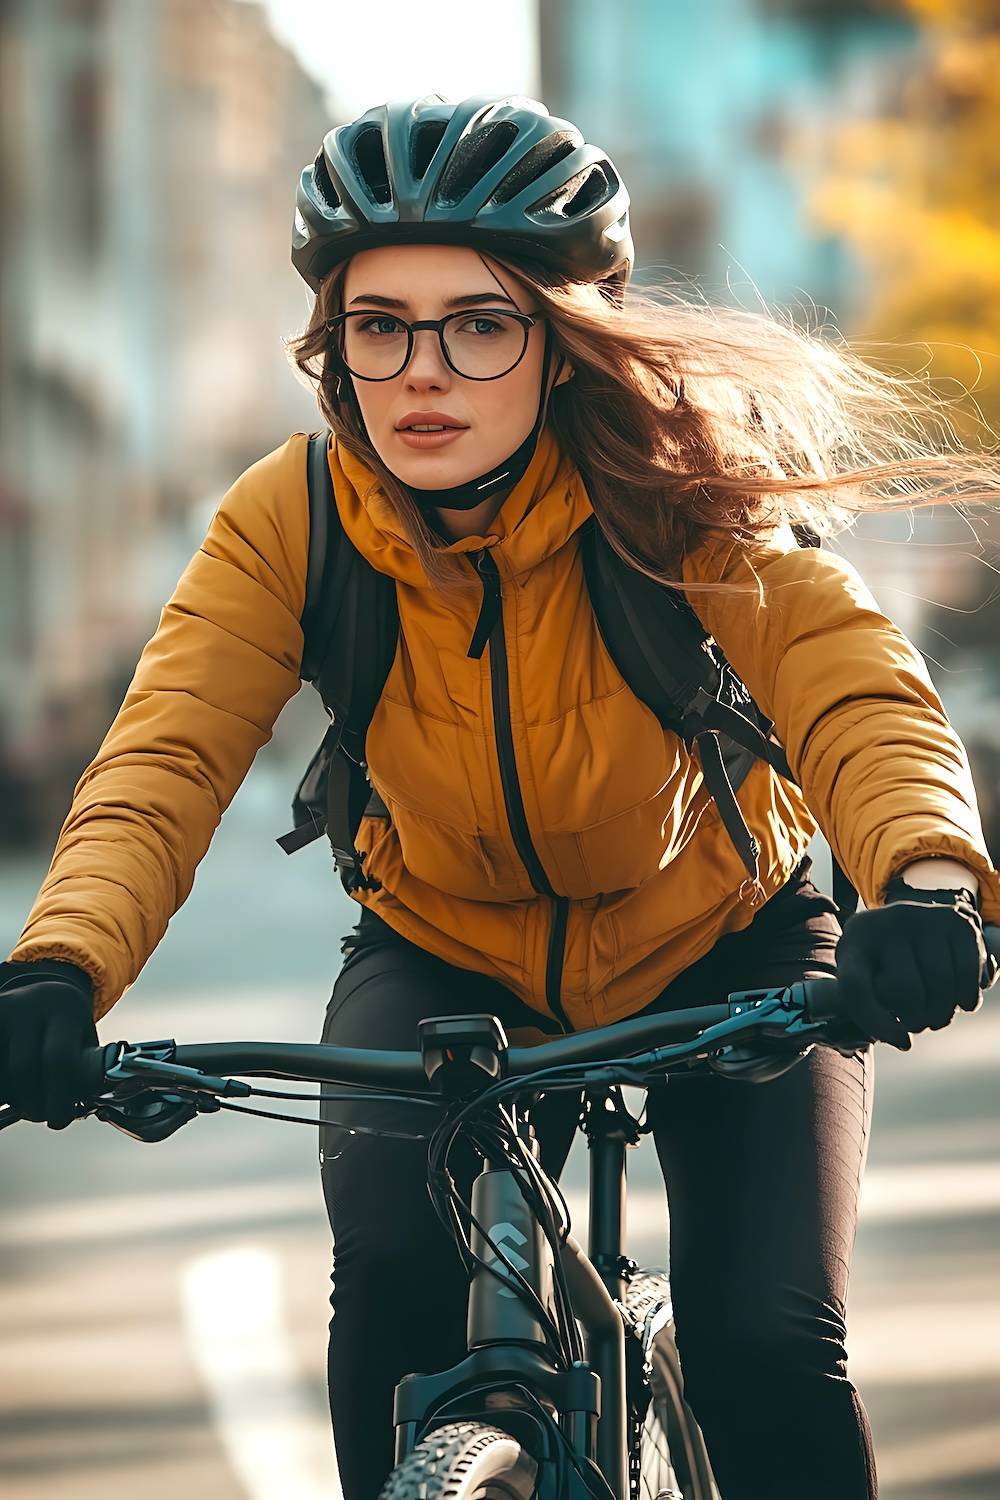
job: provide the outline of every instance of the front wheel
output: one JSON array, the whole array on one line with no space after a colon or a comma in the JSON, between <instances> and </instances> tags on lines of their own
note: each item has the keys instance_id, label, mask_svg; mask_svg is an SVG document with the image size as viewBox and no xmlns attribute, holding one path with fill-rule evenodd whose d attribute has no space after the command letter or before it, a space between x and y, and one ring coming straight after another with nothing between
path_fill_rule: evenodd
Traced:
<instances>
[{"instance_id":1,"label":"front wheel","mask_svg":"<svg viewBox=\"0 0 1000 1500\"><path fill-rule=\"evenodd\" d=\"M662 1272L642 1271L629 1284L626 1304L643 1356L642 1391L632 1391L635 1403L630 1446L630 1491L635 1500L719 1500L701 1430L684 1398L680 1365L673 1334L673 1323L668 1280Z\"/></svg>"},{"instance_id":2,"label":"front wheel","mask_svg":"<svg viewBox=\"0 0 1000 1500\"><path fill-rule=\"evenodd\" d=\"M679 1365L671 1329L665 1326L657 1336L649 1355L650 1404L641 1432L639 1454L641 1500L652 1500L673 1493L685 1500L716 1500L717 1494L701 1431L683 1397Z\"/></svg>"},{"instance_id":3,"label":"front wheel","mask_svg":"<svg viewBox=\"0 0 1000 1500\"><path fill-rule=\"evenodd\" d=\"M390 1474L380 1493L380 1500L531 1500L536 1491L537 1464L516 1439L499 1429L473 1422L456 1422L438 1428L420 1442Z\"/></svg>"}]
</instances>

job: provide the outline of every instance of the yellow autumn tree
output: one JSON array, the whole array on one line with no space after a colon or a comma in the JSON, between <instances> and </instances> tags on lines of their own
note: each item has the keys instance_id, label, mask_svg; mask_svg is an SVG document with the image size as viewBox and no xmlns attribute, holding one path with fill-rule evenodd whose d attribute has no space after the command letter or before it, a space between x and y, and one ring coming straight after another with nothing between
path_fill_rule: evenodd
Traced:
<instances>
[{"instance_id":1,"label":"yellow autumn tree","mask_svg":"<svg viewBox=\"0 0 1000 1500\"><path fill-rule=\"evenodd\" d=\"M863 269L864 304L844 329L854 346L876 362L925 373L938 395L949 400L948 415L961 440L993 446L1000 436L1000 0L883 0L884 9L907 15L917 26L916 47L885 65L869 112L837 123L818 122L811 138L792 143L799 167L811 183L805 201L819 230L841 236L852 248ZM940 534L962 545L933 553L934 575L915 587L924 595L921 644L942 667L937 684L946 690L972 762L987 839L994 861L1000 860L1000 741L996 647L1000 626L1000 552L996 507L981 510L975 529L984 554L974 566L966 531L942 509ZM974 714L956 689L972 681L979 706Z\"/></svg>"},{"instance_id":2,"label":"yellow autumn tree","mask_svg":"<svg viewBox=\"0 0 1000 1500\"><path fill-rule=\"evenodd\" d=\"M850 120L827 135L823 152L828 165L808 195L810 213L824 230L844 236L865 267L870 293L863 326L850 331L887 340L915 340L930 344L932 380L949 376L971 390L993 432L1000 431L1000 0L886 0L886 8L908 13L920 26L919 46L885 78L885 94L870 117ZM952 418L963 435L990 442L991 434L956 407Z\"/></svg>"}]
</instances>

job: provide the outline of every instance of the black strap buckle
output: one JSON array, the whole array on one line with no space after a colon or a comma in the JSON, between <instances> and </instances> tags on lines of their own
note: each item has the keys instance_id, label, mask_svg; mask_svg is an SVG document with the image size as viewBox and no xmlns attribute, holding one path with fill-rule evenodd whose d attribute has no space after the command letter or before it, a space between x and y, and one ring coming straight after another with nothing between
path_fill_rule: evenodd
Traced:
<instances>
[{"instance_id":1,"label":"black strap buckle","mask_svg":"<svg viewBox=\"0 0 1000 1500\"><path fill-rule=\"evenodd\" d=\"M359 852L354 849L348 851L333 845L333 855L336 868L346 891L350 894L357 890L376 891L382 888L381 882L376 878L367 876L361 867L367 855L367 851Z\"/></svg>"}]
</instances>

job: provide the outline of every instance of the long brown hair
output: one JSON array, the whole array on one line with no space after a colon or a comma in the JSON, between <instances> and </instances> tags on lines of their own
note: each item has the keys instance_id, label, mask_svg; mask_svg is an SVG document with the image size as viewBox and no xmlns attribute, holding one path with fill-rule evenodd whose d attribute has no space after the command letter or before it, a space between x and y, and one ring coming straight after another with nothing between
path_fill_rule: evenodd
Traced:
<instances>
[{"instance_id":1,"label":"long brown hair","mask_svg":"<svg viewBox=\"0 0 1000 1500\"><path fill-rule=\"evenodd\" d=\"M945 397L922 375L874 365L841 340L795 326L791 316L708 304L677 282L627 290L622 305L611 304L594 284L549 282L541 269L491 256L534 298L551 325L555 348L570 359L575 374L551 392L548 419L562 450L582 473L597 520L616 549L632 565L662 582L680 584L682 560L710 535L748 544L787 522L828 538L847 528L858 513L1000 499L1000 457L963 447L949 413L961 395ZM441 554L441 538L432 531L402 484L385 468L359 424L352 404L336 402L336 372L327 320L341 310L345 261L325 276L304 332L284 342L290 363L315 394L321 414L340 442L372 470L399 515L430 580L444 588L470 582L457 557ZM718 584L685 585L687 589L718 588Z\"/></svg>"}]
</instances>

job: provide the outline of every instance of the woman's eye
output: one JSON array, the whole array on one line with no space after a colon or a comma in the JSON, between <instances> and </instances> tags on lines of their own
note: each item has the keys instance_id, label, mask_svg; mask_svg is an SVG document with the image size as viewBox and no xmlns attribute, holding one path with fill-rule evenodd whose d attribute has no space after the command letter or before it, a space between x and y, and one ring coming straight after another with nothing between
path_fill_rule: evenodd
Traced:
<instances>
[{"instance_id":1,"label":"woman's eye","mask_svg":"<svg viewBox=\"0 0 1000 1500\"><path fill-rule=\"evenodd\" d=\"M490 334L500 330L500 325L495 319L480 315L469 320L463 327L463 332L471 327L476 334ZM485 328L479 325L486 325Z\"/></svg>"},{"instance_id":2,"label":"woman's eye","mask_svg":"<svg viewBox=\"0 0 1000 1500\"><path fill-rule=\"evenodd\" d=\"M363 332L368 332L373 331L373 326L377 324L387 324L391 325L388 330L382 329L377 331L382 334L399 332L400 328L398 321L391 317L385 315L375 317L362 321L361 328Z\"/></svg>"}]
</instances>

